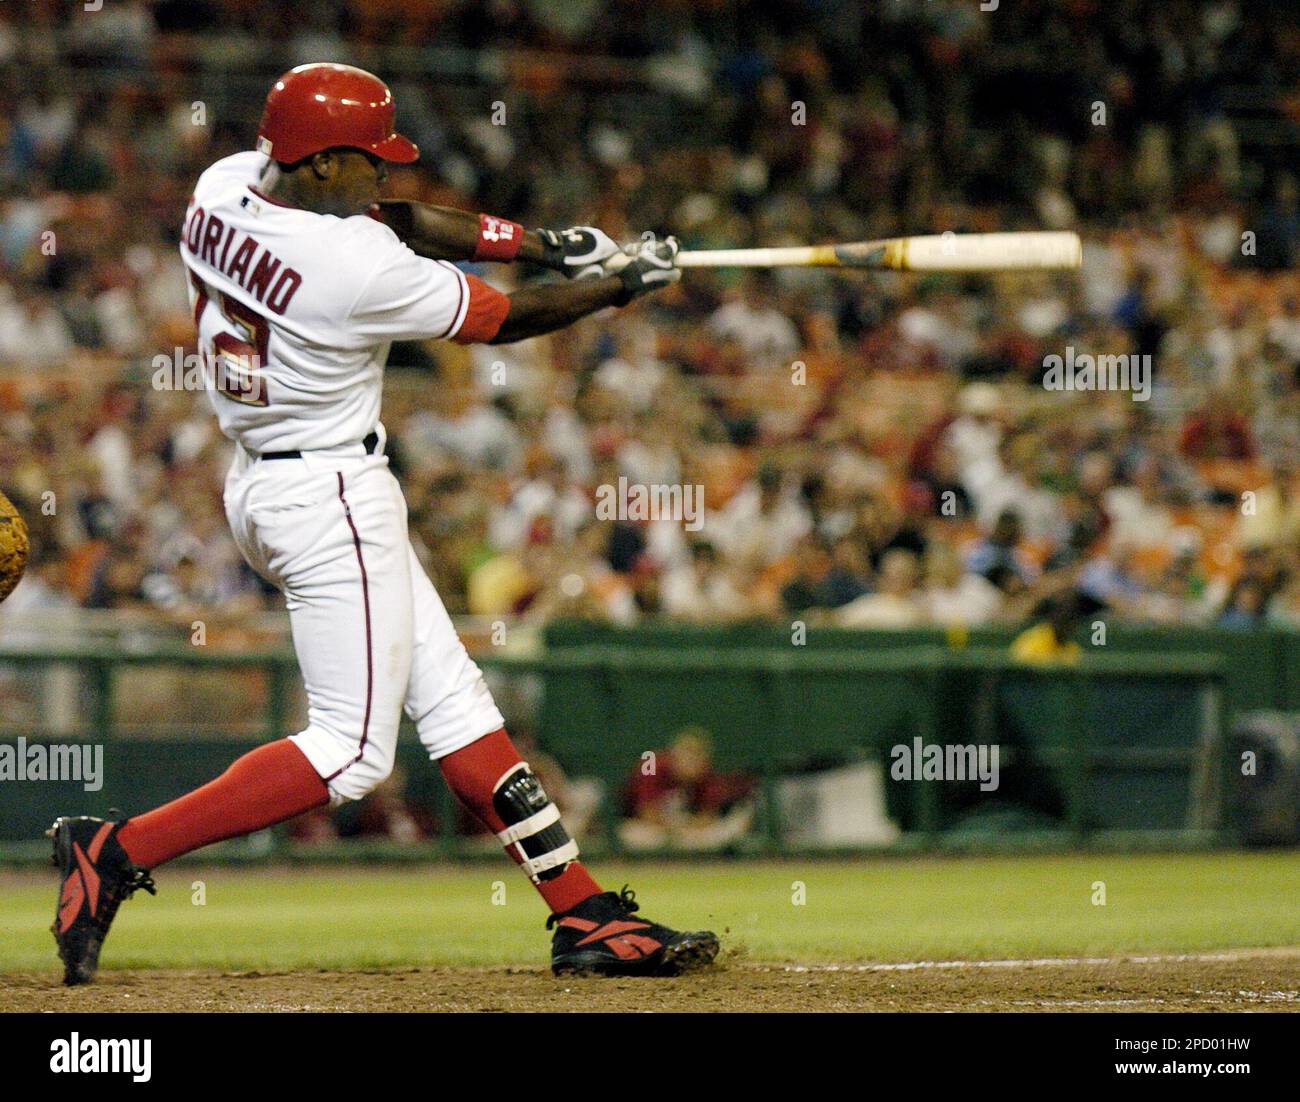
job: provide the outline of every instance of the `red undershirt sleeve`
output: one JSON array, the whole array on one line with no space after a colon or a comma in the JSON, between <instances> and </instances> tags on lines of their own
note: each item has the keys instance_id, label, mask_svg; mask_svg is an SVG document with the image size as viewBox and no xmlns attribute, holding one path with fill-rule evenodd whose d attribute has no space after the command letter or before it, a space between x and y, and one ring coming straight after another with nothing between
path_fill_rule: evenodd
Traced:
<instances>
[{"instance_id":1,"label":"red undershirt sleeve","mask_svg":"<svg viewBox=\"0 0 1300 1102\"><path fill-rule=\"evenodd\" d=\"M462 344L490 342L496 335L509 312L510 302L508 296L494 289L476 276L466 274L465 279L468 286L469 302L465 318L451 340Z\"/></svg>"}]
</instances>

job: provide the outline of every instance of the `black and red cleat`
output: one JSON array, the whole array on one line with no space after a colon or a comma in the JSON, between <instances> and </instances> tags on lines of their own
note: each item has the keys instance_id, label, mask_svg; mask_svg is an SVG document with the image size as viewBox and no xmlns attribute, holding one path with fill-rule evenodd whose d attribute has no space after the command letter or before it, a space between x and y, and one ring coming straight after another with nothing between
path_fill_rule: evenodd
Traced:
<instances>
[{"instance_id":1,"label":"black and red cleat","mask_svg":"<svg viewBox=\"0 0 1300 1102\"><path fill-rule=\"evenodd\" d=\"M156 895L155 886L147 871L133 865L115 837L122 823L91 817L59 817L47 833L54 841L53 863L60 869L61 885L55 921L51 926L65 967L64 982L67 986L89 983L96 973L100 948L121 902L141 888Z\"/></svg>"},{"instance_id":2,"label":"black and red cleat","mask_svg":"<svg viewBox=\"0 0 1300 1102\"><path fill-rule=\"evenodd\" d=\"M673 976L711 964L719 951L718 935L708 931L680 932L658 924L632 917L639 908L631 891L625 886L621 893L604 892L591 897L562 915L551 915L546 928L555 928L552 946L552 970L555 975L580 974L624 976Z\"/></svg>"}]
</instances>

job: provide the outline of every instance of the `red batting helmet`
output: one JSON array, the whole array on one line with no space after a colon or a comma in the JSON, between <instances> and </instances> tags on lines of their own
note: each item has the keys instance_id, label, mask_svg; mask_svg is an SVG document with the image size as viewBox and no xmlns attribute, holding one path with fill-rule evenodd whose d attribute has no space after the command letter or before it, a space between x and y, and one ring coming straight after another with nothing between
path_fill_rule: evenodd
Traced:
<instances>
[{"instance_id":1,"label":"red batting helmet","mask_svg":"<svg viewBox=\"0 0 1300 1102\"><path fill-rule=\"evenodd\" d=\"M389 87L373 74L352 66L329 63L314 63L296 67L281 77L269 92L258 132L257 149L281 163L292 163L330 148L343 147L366 151L389 161L409 164L420 156L417 146L394 130L394 101Z\"/></svg>"}]
</instances>

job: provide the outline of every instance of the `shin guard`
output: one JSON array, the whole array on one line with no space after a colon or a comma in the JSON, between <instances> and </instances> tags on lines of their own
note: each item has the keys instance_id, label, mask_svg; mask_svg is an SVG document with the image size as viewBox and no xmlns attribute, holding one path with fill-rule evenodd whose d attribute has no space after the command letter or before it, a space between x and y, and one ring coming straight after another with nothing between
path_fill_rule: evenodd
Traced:
<instances>
[{"instance_id":1,"label":"shin guard","mask_svg":"<svg viewBox=\"0 0 1300 1102\"><path fill-rule=\"evenodd\" d=\"M578 847L561 822L559 810L546 794L540 783L527 764L521 761L503 775L493 788L493 808L504 826L496 835L508 852L513 851L523 870L537 884L561 875L568 863L578 858Z\"/></svg>"}]
</instances>

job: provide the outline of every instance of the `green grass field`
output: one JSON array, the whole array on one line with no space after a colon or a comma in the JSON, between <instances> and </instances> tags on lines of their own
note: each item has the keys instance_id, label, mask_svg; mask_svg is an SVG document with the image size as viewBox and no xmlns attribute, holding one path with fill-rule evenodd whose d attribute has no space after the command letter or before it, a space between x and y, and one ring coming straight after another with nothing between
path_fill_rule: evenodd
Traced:
<instances>
[{"instance_id":1,"label":"green grass field","mask_svg":"<svg viewBox=\"0 0 1300 1102\"><path fill-rule=\"evenodd\" d=\"M651 917L676 925L707 925L724 934L724 946L747 959L808 962L999 958L1193 952L1225 948L1300 946L1300 852L1214 853L1147 855L1082 854L1023 857L602 865L595 870L609 887L631 882ZM248 970L353 969L441 965L543 965L548 945L543 906L517 871L502 862L461 867L309 868L170 867L160 872L158 898L141 894L124 905L102 958L104 967ZM51 971L56 965L48 927L54 910L55 878L50 874L0 873L0 973ZM1105 906L1093 904L1095 881L1105 883ZM194 881L204 882L205 905L192 902ZM494 884L505 884L505 904L494 904ZM802 882L806 902L793 902Z\"/></svg>"}]
</instances>

